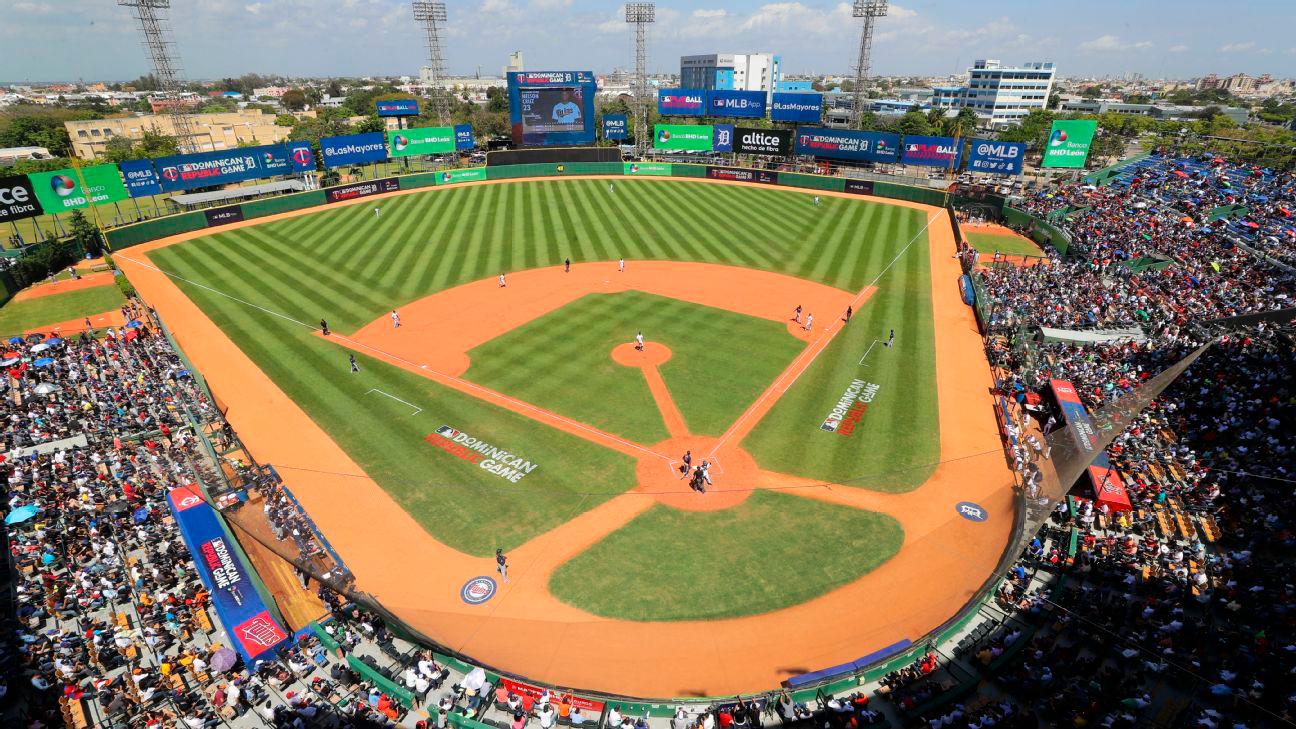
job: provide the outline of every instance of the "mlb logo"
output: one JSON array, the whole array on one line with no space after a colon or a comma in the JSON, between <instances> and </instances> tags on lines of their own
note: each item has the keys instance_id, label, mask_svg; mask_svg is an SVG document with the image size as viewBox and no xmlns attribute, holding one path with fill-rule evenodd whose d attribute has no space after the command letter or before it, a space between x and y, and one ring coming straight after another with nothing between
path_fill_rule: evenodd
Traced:
<instances>
[{"instance_id":1,"label":"mlb logo","mask_svg":"<svg viewBox=\"0 0 1296 729\"><path fill-rule=\"evenodd\" d=\"M821 426L822 430L830 432L835 432L836 428L835 423L828 422L824 422Z\"/></svg>"},{"instance_id":2,"label":"mlb logo","mask_svg":"<svg viewBox=\"0 0 1296 729\"><path fill-rule=\"evenodd\" d=\"M458 435L461 432L447 425L443 425L436 430L436 434L448 439L450 439Z\"/></svg>"}]
</instances>

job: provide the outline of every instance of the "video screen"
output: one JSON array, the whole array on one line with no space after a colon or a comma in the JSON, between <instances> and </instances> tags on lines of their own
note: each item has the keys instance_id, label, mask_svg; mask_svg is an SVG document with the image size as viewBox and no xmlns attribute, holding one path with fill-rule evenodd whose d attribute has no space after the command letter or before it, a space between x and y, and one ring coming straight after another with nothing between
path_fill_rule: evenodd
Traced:
<instances>
[{"instance_id":1,"label":"video screen","mask_svg":"<svg viewBox=\"0 0 1296 729\"><path fill-rule=\"evenodd\" d=\"M539 133L579 132L584 130L586 122L584 115L584 90L581 86L559 87L522 87L518 89L518 97L524 134Z\"/></svg>"}]
</instances>

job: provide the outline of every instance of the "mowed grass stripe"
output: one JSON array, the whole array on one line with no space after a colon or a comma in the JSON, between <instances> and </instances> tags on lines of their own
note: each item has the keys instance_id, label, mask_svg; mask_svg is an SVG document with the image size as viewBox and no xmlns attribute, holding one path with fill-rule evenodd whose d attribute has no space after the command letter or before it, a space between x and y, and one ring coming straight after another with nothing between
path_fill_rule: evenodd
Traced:
<instances>
[{"instance_id":1,"label":"mowed grass stripe","mask_svg":"<svg viewBox=\"0 0 1296 729\"><path fill-rule=\"evenodd\" d=\"M435 271L434 260L445 255L448 248L447 237L454 221L453 208L456 204L456 196L447 193L443 200L439 200L429 211L429 218L426 230L426 239L419 245L412 247L417 250L417 254L410 264L411 275L400 288L400 297L404 302L418 298L420 293L428 289Z\"/></svg>"},{"instance_id":2,"label":"mowed grass stripe","mask_svg":"<svg viewBox=\"0 0 1296 729\"><path fill-rule=\"evenodd\" d=\"M564 258L569 258L575 263L597 261L598 257L591 236L589 221L585 209L578 205L572 195L570 185L560 185L555 192L555 205L567 228L573 235L567 239L568 251L564 253Z\"/></svg>"},{"instance_id":3,"label":"mowed grass stripe","mask_svg":"<svg viewBox=\"0 0 1296 729\"><path fill-rule=\"evenodd\" d=\"M615 245L615 249L611 251L609 258L643 259L647 254L640 238L640 232L630 226L623 211L614 208L619 204L614 193L606 197L593 196L594 215L597 219L613 226L616 232L612 233Z\"/></svg>"},{"instance_id":4,"label":"mowed grass stripe","mask_svg":"<svg viewBox=\"0 0 1296 729\"><path fill-rule=\"evenodd\" d=\"M399 251L408 247L406 236L417 220L422 207L391 204L381 207L382 215L372 220L374 226L363 233L373 238L369 250L357 275L359 279L373 283L381 280L389 273L388 259L395 256Z\"/></svg>"},{"instance_id":5,"label":"mowed grass stripe","mask_svg":"<svg viewBox=\"0 0 1296 729\"><path fill-rule=\"evenodd\" d=\"M494 186L488 186L484 188L454 189L453 193L460 194L471 192L476 194L465 194L459 211L454 209L447 211L447 216L455 216L455 226L447 243L445 255L440 259L432 276L430 289L436 291L450 286L460 279L465 265L479 265L468 256L468 251L472 248L471 231L475 227L485 208L486 196L483 191Z\"/></svg>"},{"instance_id":6,"label":"mowed grass stripe","mask_svg":"<svg viewBox=\"0 0 1296 729\"><path fill-rule=\"evenodd\" d=\"M696 226L698 222L687 217L676 210L672 210L663 193L657 186L661 183L643 182L640 194L636 198L636 207L642 217L650 221L658 239L666 243L660 255L653 256L672 260L718 262L716 254L703 243L701 234ZM681 236L678 232L670 233L663 229L668 226L682 227L688 230L690 234Z\"/></svg>"},{"instance_id":7,"label":"mowed grass stripe","mask_svg":"<svg viewBox=\"0 0 1296 729\"><path fill-rule=\"evenodd\" d=\"M649 260L696 260L696 258L685 250L677 232L667 232L665 217L650 209L645 201L653 185L660 183L648 182L639 182L638 184L625 186L631 191L621 199L627 201L626 214L634 217L646 232L643 258Z\"/></svg>"},{"instance_id":8,"label":"mowed grass stripe","mask_svg":"<svg viewBox=\"0 0 1296 729\"><path fill-rule=\"evenodd\" d=\"M410 282L416 279L418 272L412 265L423 249L432 245L429 234L432 224L434 211L438 205L443 205L444 201L439 200L431 206L414 208L412 214L400 226L392 237L400 243L392 247L390 251L382 257L378 272L384 280L393 274L397 274L395 290L400 291L408 288Z\"/></svg>"},{"instance_id":9,"label":"mowed grass stripe","mask_svg":"<svg viewBox=\"0 0 1296 729\"><path fill-rule=\"evenodd\" d=\"M828 271L835 271L834 262L839 263L844 253L844 247L845 240L855 228L864 213L856 207L844 212L842 216L843 220L835 227L830 236L814 243L820 247L818 255L814 259L814 264L808 277L815 280L822 280L829 278Z\"/></svg>"},{"instance_id":10,"label":"mowed grass stripe","mask_svg":"<svg viewBox=\"0 0 1296 729\"><path fill-rule=\"evenodd\" d=\"M513 193L511 185L498 186L498 191L491 209L487 228L488 234L485 240L487 247L486 263L485 270L503 270L506 266L505 260L509 252L509 248L512 244L506 232L507 217L512 214L510 203Z\"/></svg>"},{"instance_id":11,"label":"mowed grass stripe","mask_svg":"<svg viewBox=\"0 0 1296 729\"><path fill-rule=\"evenodd\" d=\"M700 202L698 198L688 199L680 195L680 191L669 186L659 186L652 191L658 193L663 209L672 210L672 215L688 221L695 234L690 240L695 243L695 248L704 252L698 259L718 263L728 257L740 265L748 267L761 267L762 260L733 238L733 231L724 227L721 218L715 214L715 210Z\"/></svg>"},{"instance_id":12,"label":"mowed grass stripe","mask_svg":"<svg viewBox=\"0 0 1296 729\"><path fill-rule=\"evenodd\" d=\"M598 232L593 241L598 259L606 261L615 259L625 252L619 236L614 233L615 218L605 217L603 213L604 206L616 193L604 191L601 181L584 181L573 189L581 203L583 215Z\"/></svg>"},{"instance_id":13,"label":"mowed grass stripe","mask_svg":"<svg viewBox=\"0 0 1296 729\"><path fill-rule=\"evenodd\" d=\"M510 198L509 229L510 245L509 249L510 255L507 264L507 270L525 270L531 267L527 260L532 254L531 246L527 244L527 221L529 217L530 200L527 194L525 185L509 185Z\"/></svg>"}]
</instances>

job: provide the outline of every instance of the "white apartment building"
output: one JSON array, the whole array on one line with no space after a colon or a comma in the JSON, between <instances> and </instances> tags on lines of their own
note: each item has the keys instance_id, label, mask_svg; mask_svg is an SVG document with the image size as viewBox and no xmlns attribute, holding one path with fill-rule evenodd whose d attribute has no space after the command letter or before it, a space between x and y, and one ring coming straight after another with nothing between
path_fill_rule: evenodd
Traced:
<instances>
[{"instance_id":1,"label":"white apartment building","mask_svg":"<svg viewBox=\"0 0 1296 729\"><path fill-rule=\"evenodd\" d=\"M701 89L765 91L769 102L776 85L781 79L781 56L769 53L749 54L709 54L682 56L680 60L680 89Z\"/></svg>"},{"instance_id":2,"label":"white apartment building","mask_svg":"<svg viewBox=\"0 0 1296 729\"><path fill-rule=\"evenodd\" d=\"M938 108L971 109L986 123L993 127L1005 127L1019 123L1031 110L1045 110L1056 76L1056 70L1052 62L1032 62L1014 66L1005 66L995 59L975 60L968 73L968 84L963 87L938 87L932 103Z\"/></svg>"}]
</instances>

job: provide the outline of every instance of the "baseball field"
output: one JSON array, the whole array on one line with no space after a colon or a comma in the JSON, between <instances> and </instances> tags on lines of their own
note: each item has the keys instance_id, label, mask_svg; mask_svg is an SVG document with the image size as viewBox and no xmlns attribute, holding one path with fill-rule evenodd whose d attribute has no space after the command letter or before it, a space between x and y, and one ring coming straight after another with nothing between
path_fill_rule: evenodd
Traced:
<instances>
[{"instance_id":1,"label":"baseball field","mask_svg":"<svg viewBox=\"0 0 1296 729\"><path fill-rule=\"evenodd\" d=\"M365 589L412 626L449 646L495 666L557 684L653 696L757 690L795 674L850 660L924 634L954 614L988 576L1008 538L1011 488L990 409L988 372L969 310L959 301L952 235L943 210L911 204L785 190L679 180L571 179L466 185L369 199L319 212L288 214L127 249L115 257L209 381L254 455L277 468ZM496 594L477 603L461 587L478 576L498 579ZM685 453L709 468L698 492L680 467ZM978 522L959 515L960 503L974 503L990 516ZM496 548L509 557L509 582L494 571Z\"/></svg>"}]
</instances>

